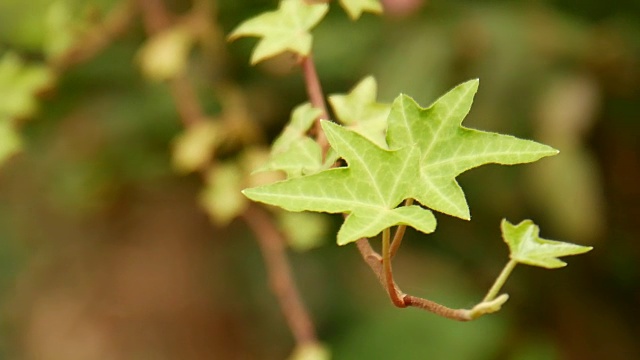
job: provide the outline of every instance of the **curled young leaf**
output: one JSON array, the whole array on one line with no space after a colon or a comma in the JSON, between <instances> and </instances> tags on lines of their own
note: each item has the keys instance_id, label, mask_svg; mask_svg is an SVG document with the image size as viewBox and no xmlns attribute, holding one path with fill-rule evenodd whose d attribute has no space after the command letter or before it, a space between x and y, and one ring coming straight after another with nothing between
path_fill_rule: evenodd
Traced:
<instances>
[{"instance_id":1,"label":"curled young leaf","mask_svg":"<svg viewBox=\"0 0 640 360\"><path fill-rule=\"evenodd\" d=\"M566 263L558 259L558 257L581 254L592 250L592 247L579 245L558 241L544 239L539 236L539 227L530 220L524 220L515 226L505 219L500 223L504 241L509 245L511 259L520 263L551 269L558 268L566 266Z\"/></svg>"}]
</instances>

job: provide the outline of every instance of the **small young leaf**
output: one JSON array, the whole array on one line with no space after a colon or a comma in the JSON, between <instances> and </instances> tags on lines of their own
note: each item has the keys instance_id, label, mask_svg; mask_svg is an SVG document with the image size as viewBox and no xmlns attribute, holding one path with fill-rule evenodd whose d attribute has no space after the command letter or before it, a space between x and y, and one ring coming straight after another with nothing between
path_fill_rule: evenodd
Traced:
<instances>
[{"instance_id":1,"label":"small young leaf","mask_svg":"<svg viewBox=\"0 0 640 360\"><path fill-rule=\"evenodd\" d=\"M516 225L512 224L505 219L500 223L504 241L509 245L511 259L521 263L550 269L564 267L566 263L558 259L558 257L581 254L592 250L592 247L582 246L564 242L549 240L539 237L539 227L530 220L525 220Z\"/></svg>"},{"instance_id":2,"label":"small young leaf","mask_svg":"<svg viewBox=\"0 0 640 360\"><path fill-rule=\"evenodd\" d=\"M308 102L294 109L289 123L278 138L273 143L270 159L267 163L255 171L284 171L288 177L295 177L315 173L329 167L323 164L322 157L322 151L319 145L311 138L306 134L322 111L313 107Z\"/></svg>"},{"instance_id":3,"label":"small young leaf","mask_svg":"<svg viewBox=\"0 0 640 360\"><path fill-rule=\"evenodd\" d=\"M376 102L377 88L375 77L369 76L362 80L353 88L349 94L344 95L338 94L329 96L329 102L333 108L337 118L341 123L346 125L383 148L387 148L387 144L385 138L385 133L387 125L387 119L390 109L390 105Z\"/></svg>"},{"instance_id":4,"label":"small young leaf","mask_svg":"<svg viewBox=\"0 0 640 360\"><path fill-rule=\"evenodd\" d=\"M411 226L422 232L429 233L435 229L436 222L432 212L417 206L395 208L405 199L415 197L415 182L420 180L417 166L419 153L415 147L407 147L394 151L382 149L355 132L323 120L322 126L331 145L339 155L347 161L349 167L331 169L313 175L296 178L260 187L247 189L242 192L250 199L282 207L290 211L302 211L306 210L333 213L350 213L338 233L338 244L343 245L363 237L373 237L384 229L394 225L403 224Z\"/></svg>"},{"instance_id":5,"label":"small young leaf","mask_svg":"<svg viewBox=\"0 0 640 360\"><path fill-rule=\"evenodd\" d=\"M231 41L244 36L260 37L262 38L254 50L251 59L251 63L255 64L261 61L287 51L291 51L305 56L310 53L312 42L312 36L309 32L325 15L328 10L328 4L309 4L303 0L281 0L278 10L261 14L242 23L228 36Z\"/></svg>"},{"instance_id":6,"label":"small young leaf","mask_svg":"<svg viewBox=\"0 0 640 360\"><path fill-rule=\"evenodd\" d=\"M457 86L427 108L422 108L411 98L402 94L394 100L388 120L387 141L391 149L398 149L414 143L420 150L420 180L415 183L421 188L420 196L414 198L424 205L434 210L464 219L470 219L469 209L463 192L455 179L461 173L484 164L493 163L507 165L531 162L547 156L556 155L558 151L548 146L531 141L519 139L511 136L471 129L461 126L462 121L469 111L478 85L478 80L472 80Z\"/></svg>"},{"instance_id":7,"label":"small young leaf","mask_svg":"<svg viewBox=\"0 0 640 360\"><path fill-rule=\"evenodd\" d=\"M361 16L363 12L368 12L376 14L382 13L383 9L381 4L379 0L340 0L340 4L345 10L351 18L353 20L357 20Z\"/></svg>"}]
</instances>

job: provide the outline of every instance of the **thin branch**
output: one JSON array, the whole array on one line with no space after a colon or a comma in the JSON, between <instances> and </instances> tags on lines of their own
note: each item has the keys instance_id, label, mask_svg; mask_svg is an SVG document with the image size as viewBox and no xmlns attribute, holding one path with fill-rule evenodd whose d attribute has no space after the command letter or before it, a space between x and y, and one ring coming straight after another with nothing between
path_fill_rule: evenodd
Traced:
<instances>
[{"instance_id":1,"label":"thin branch","mask_svg":"<svg viewBox=\"0 0 640 360\"><path fill-rule=\"evenodd\" d=\"M291 269L286 254L283 236L276 229L272 220L265 210L253 204L240 216L256 236L265 261L272 290L278 298L284 315L298 345L317 343L317 339L312 321L301 299L291 274Z\"/></svg>"},{"instance_id":2,"label":"thin branch","mask_svg":"<svg viewBox=\"0 0 640 360\"><path fill-rule=\"evenodd\" d=\"M393 240L391 244L390 252L390 256L391 258L395 257L396 254L402 242L404 235L406 231L406 225L399 225L396 230ZM409 206L413 204L413 199L410 198L405 200L405 206Z\"/></svg>"}]
</instances>

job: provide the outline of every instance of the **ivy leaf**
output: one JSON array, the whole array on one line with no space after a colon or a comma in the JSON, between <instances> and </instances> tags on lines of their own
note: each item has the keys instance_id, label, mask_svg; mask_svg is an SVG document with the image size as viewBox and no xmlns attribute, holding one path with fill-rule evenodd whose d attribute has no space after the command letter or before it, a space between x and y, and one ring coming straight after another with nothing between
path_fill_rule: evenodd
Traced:
<instances>
[{"instance_id":1,"label":"ivy leaf","mask_svg":"<svg viewBox=\"0 0 640 360\"><path fill-rule=\"evenodd\" d=\"M502 237L509 247L511 259L520 263L551 269L558 268L566 266L566 263L558 259L558 257L581 254L592 250L592 247L579 245L558 241L544 239L539 236L539 227L530 220L525 220L514 226L504 218L501 223Z\"/></svg>"},{"instance_id":2,"label":"ivy leaf","mask_svg":"<svg viewBox=\"0 0 640 360\"><path fill-rule=\"evenodd\" d=\"M414 144L420 149L420 178L417 182L421 190L415 199L425 206L437 211L464 219L470 219L470 212L463 192L455 179L460 174L475 167L490 163L507 165L531 162L547 156L556 155L558 151L546 145L505 135L471 129L461 126L462 121L469 111L478 85L478 80L471 80L454 88L427 108L422 108L409 96L401 95L394 101L388 120L387 141L391 150Z\"/></svg>"},{"instance_id":3,"label":"ivy leaf","mask_svg":"<svg viewBox=\"0 0 640 360\"><path fill-rule=\"evenodd\" d=\"M305 56L310 53L312 42L312 35L308 32L324 17L328 10L328 4L308 4L302 0L281 0L278 10L261 14L242 23L228 36L231 41L241 37L249 36L262 38L254 50L251 59L251 64L255 64L261 61L287 51L291 51Z\"/></svg>"},{"instance_id":4,"label":"ivy leaf","mask_svg":"<svg viewBox=\"0 0 640 360\"><path fill-rule=\"evenodd\" d=\"M377 90L377 84L374 77L368 76L362 80L346 95L338 94L329 96L329 102L333 109L338 120L349 127L380 146L386 148L385 132L387 125L387 119L390 109L390 105L376 102Z\"/></svg>"},{"instance_id":5,"label":"ivy leaf","mask_svg":"<svg viewBox=\"0 0 640 360\"><path fill-rule=\"evenodd\" d=\"M429 233L435 229L435 218L430 211L415 205L396 208L405 199L415 197L413 184L420 179L416 166L419 158L418 148L406 147L392 151L381 148L355 132L333 123L322 121L322 127L330 144L341 157L348 163L348 167L330 169L313 175L296 178L260 187L246 189L242 192L252 200L279 206L290 211L309 211L336 213L349 213L338 233L337 241L340 246L364 237L372 237L389 227L400 224L409 225L422 232Z\"/></svg>"},{"instance_id":6,"label":"ivy leaf","mask_svg":"<svg viewBox=\"0 0 640 360\"><path fill-rule=\"evenodd\" d=\"M463 192L455 180L456 176L467 170L487 163L510 164L529 162L558 153L554 148L509 136L469 129L460 125L469 110L479 82L475 80L457 86L425 110L407 95L401 95L394 101L388 118L387 141L390 149L384 149L352 130L324 121L322 127L333 150L348 163L348 167L327 170L310 176L304 176L273 184L244 190L244 194L252 200L278 206L291 211L311 211L349 214L338 234L338 244L345 244L363 237L372 237L390 226L405 224L428 234L435 229L435 220L431 212L419 206L396 207L405 199L415 199L423 205L444 213L468 219L469 211Z\"/></svg>"},{"instance_id":7,"label":"ivy leaf","mask_svg":"<svg viewBox=\"0 0 640 360\"><path fill-rule=\"evenodd\" d=\"M382 13L383 9L381 4L379 0L340 0L340 3L352 20L357 20L361 16L363 12L368 12L376 14Z\"/></svg>"}]
</instances>

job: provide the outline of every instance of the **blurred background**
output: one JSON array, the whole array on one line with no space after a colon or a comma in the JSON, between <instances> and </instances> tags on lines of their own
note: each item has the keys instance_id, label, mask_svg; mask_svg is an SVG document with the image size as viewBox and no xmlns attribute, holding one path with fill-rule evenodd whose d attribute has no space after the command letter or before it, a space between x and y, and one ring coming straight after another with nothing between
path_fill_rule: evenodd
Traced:
<instances>
[{"instance_id":1,"label":"blurred background","mask_svg":"<svg viewBox=\"0 0 640 360\"><path fill-rule=\"evenodd\" d=\"M0 7L0 359L284 359L290 354L295 344L269 285L261 252L246 224L230 215L222 221L210 221L220 198L207 205L201 191L212 184L176 161L176 138L184 132L173 79L178 72L191 84L205 117L220 125L215 155L205 161L232 163L248 150L263 153L288 119L291 108L307 100L303 78L292 56L283 55L251 68L249 58L255 39L226 43L225 36L243 20L277 6L276 0L164 0L165 16L138 10L156 0L1 0ZM289 250L295 278L321 340L337 359L640 359L640 69L640 2L633 0L442 1L385 0L383 17L367 14L354 23L334 1L325 20L314 30L314 58L326 93L344 93L369 73L378 79L380 101L389 102L402 91L425 106L463 80L480 78L480 88L465 126L535 139L561 150L558 156L515 167L485 166L459 176L473 215L470 223L437 213L438 231L428 236L410 231L394 263L398 284L406 292L436 300L453 307L470 307L480 300L506 262L509 253L500 236L499 223L505 217L514 223L529 217L540 225L542 237L595 246L591 253L567 259L569 267L553 271L519 265L503 290L512 296L501 312L470 323L458 323L415 309L395 309L353 245L338 247L333 239L341 218L326 216L323 235L314 234L310 244ZM165 52L153 50L154 34L166 24L185 30Z\"/></svg>"}]
</instances>

